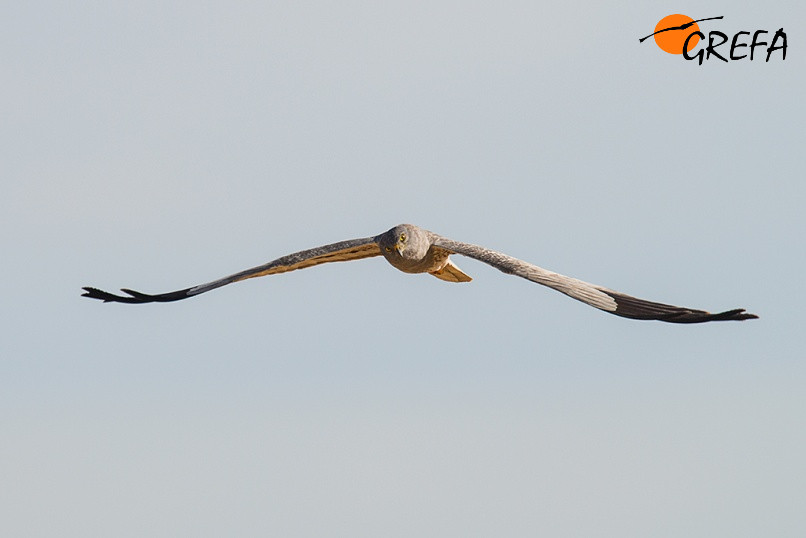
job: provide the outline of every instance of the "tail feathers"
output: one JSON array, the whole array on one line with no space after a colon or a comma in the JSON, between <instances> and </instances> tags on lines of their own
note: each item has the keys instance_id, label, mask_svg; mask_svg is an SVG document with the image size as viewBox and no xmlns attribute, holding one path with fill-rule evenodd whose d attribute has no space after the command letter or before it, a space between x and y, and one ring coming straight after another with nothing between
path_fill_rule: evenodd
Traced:
<instances>
[{"instance_id":1,"label":"tail feathers","mask_svg":"<svg viewBox=\"0 0 806 538\"><path fill-rule=\"evenodd\" d=\"M443 281L452 282L470 282L472 278L459 269L450 259L442 269L429 273Z\"/></svg>"}]
</instances>

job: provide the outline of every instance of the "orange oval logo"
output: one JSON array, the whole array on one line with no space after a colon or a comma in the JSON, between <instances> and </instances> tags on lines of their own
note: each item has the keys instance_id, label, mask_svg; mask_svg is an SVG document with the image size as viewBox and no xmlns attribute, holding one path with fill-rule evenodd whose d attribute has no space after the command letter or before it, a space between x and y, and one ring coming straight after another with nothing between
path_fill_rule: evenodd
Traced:
<instances>
[{"instance_id":1,"label":"orange oval logo","mask_svg":"<svg viewBox=\"0 0 806 538\"><path fill-rule=\"evenodd\" d=\"M699 27L693 19L685 15L679 14L674 14L665 17L658 22L655 28L654 38L657 45L666 52L672 54L682 54L685 41L688 36L695 32L700 31ZM689 41L688 50L685 52L689 52L695 47L699 40L699 36L693 36Z\"/></svg>"}]
</instances>

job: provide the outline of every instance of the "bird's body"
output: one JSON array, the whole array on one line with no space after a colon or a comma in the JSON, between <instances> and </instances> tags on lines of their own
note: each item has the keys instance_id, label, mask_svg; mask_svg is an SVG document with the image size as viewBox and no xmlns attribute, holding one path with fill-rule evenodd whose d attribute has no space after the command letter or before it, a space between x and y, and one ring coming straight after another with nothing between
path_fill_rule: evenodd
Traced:
<instances>
[{"instance_id":1,"label":"bird's body","mask_svg":"<svg viewBox=\"0 0 806 538\"><path fill-rule=\"evenodd\" d=\"M394 267L403 272L414 274L423 273L439 274L448 264L453 265L449 258L451 252L435 246L434 242L439 236L421 228L406 223L393 228L376 238L382 255Z\"/></svg>"},{"instance_id":2,"label":"bird's body","mask_svg":"<svg viewBox=\"0 0 806 538\"><path fill-rule=\"evenodd\" d=\"M435 246L435 241L439 239L438 235L410 224L401 224L376 237L381 253L392 266L403 272L414 274L423 273L429 273L442 280L450 282L468 282L473 279L458 268L449 258L451 251Z\"/></svg>"},{"instance_id":3,"label":"bird's body","mask_svg":"<svg viewBox=\"0 0 806 538\"><path fill-rule=\"evenodd\" d=\"M651 319L677 323L697 323L709 321L757 319L757 316L738 309L715 313L643 300L576 279L555 273L498 252L474 245L455 241L410 224L401 224L377 236L339 242L288 255L263 265L208 283L178 291L154 295L123 289L128 296L120 296L86 286L84 296L110 302L136 303L169 302L188 298L237 281L295 270L329 262L354 260L381 255L394 267L405 273L428 273L447 282L468 282L472 279L458 268L450 258L450 254L459 254L473 258L488 264L507 274L512 274L552 288L598 309L624 317L647 320Z\"/></svg>"}]
</instances>

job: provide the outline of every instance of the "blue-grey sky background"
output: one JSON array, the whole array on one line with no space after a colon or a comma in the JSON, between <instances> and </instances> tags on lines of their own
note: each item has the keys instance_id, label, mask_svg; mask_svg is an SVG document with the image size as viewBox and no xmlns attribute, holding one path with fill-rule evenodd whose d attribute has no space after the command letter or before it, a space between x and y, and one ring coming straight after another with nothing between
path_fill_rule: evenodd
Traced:
<instances>
[{"instance_id":1,"label":"blue-grey sky background","mask_svg":"<svg viewBox=\"0 0 806 538\"><path fill-rule=\"evenodd\" d=\"M0 369L0 534L17 537L336 536L800 537L806 535L806 338L804 334L806 161L804 157L806 8L802 2L620 2L430 2L22 2L7 5L0 23L2 55L0 243L3 250ZM81 285L163 292L199 284L307 247L379 233L400 222L411 222L456 239L481 244L566 274L648 299L713 310L743 307L762 316L751 322L684 326L620 319L468 259L456 260L476 280L465 286L401 273L377 258L243 282L181 303L136 306L104 304L79 298ZM701 26L726 32L786 29L788 58L697 65L638 41L669 13L725 18Z\"/></svg>"}]
</instances>

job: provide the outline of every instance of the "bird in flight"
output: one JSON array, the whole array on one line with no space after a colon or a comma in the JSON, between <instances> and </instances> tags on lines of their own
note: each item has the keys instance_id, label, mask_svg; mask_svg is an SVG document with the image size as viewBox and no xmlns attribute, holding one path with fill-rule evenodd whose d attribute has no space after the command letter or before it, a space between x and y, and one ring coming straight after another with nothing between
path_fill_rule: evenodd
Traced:
<instances>
[{"instance_id":1,"label":"bird in flight","mask_svg":"<svg viewBox=\"0 0 806 538\"><path fill-rule=\"evenodd\" d=\"M291 254L267 263L211 282L172 292L152 295L128 289L122 289L126 296L117 295L91 287L84 287L85 292L82 296L109 302L134 303L170 302L189 298L229 284L251 278L282 273L330 262L350 261L382 255L394 267L406 273L428 273L446 282L468 282L472 279L456 266L449 257L452 253L463 255L486 263L507 274L511 274L554 289L570 297L606 312L627 318L642 320L657 320L674 323L697 323L715 321L755 319L759 317L740 308L717 313L648 301L546 270L502 253L444 237L411 224L401 224L377 236L339 242Z\"/></svg>"}]
</instances>

